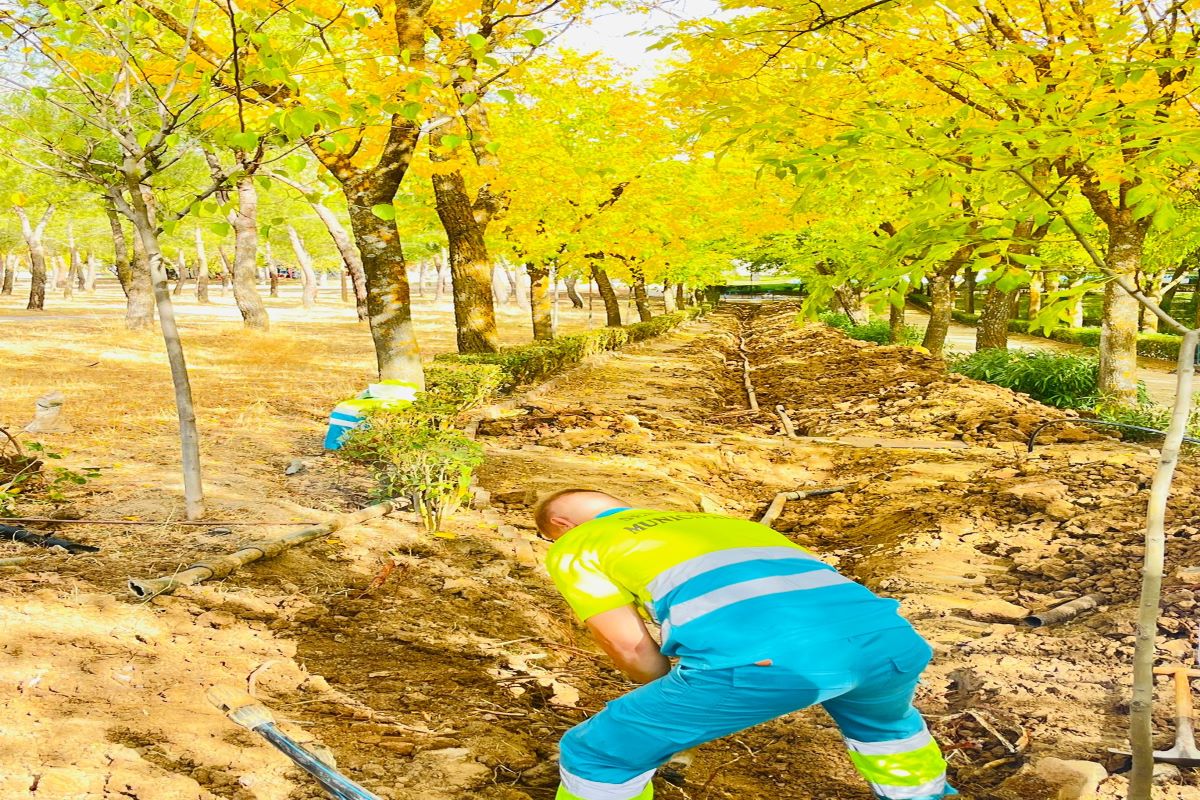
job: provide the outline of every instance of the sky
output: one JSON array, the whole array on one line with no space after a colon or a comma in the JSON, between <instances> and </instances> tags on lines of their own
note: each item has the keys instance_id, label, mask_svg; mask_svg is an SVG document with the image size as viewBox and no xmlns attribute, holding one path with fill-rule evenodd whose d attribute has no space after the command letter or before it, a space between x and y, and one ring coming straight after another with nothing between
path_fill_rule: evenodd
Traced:
<instances>
[{"instance_id":1,"label":"sky","mask_svg":"<svg viewBox=\"0 0 1200 800\"><path fill-rule=\"evenodd\" d=\"M586 24L580 24L569 30L559 39L559 46L585 53L601 52L610 58L631 68L641 77L651 77L661 70L661 60L668 55L667 51L646 51L658 38L646 30L669 25L679 19L692 19L715 15L719 4L713 0L675 0L665 5L664 9L645 14L617 11L604 12L589 18Z\"/></svg>"}]
</instances>

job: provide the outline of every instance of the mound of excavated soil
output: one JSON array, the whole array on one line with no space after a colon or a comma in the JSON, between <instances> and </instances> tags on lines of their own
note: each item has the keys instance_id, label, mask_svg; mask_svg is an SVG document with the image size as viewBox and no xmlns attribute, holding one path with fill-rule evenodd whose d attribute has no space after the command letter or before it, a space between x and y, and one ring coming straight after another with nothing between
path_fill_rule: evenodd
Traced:
<instances>
[{"instance_id":1,"label":"mound of excavated soil","mask_svg":"<svg viewBox=\"0 0 1200 800\"><path fill-rule=\"evenodd\" d=\"M1039 424L1068 416L1022 394L946 372L944 362L908 346L885 346L854 340L823 324L802 324L793 306L757 313L747 327L746 347L753 365L752 378L761 405L768 410L783 405L801 435L835 437L857 435L922 438L988 445L1026 440ZM1047 441L1095 438L1093 434L1063 426L1046 432Z\"/></svg>"}]
</instances>

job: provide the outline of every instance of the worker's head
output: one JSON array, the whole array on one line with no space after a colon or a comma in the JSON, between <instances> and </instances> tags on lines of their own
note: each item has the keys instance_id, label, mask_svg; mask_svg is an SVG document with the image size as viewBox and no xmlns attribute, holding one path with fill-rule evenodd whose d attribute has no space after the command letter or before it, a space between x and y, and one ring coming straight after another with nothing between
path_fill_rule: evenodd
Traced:
<instances>
[{"instance_id":1,"label":"worker's head","mask_svg":"<svg viewBox=\"0 0 1200 800\"><path fill-rule=\"evenodd\" d=\"M608 493L594 490L573 488L554 492L539 503L534 513L535 522L539 531L549 539L556 540L573 528L593 519L599 514L610 509L626 507L627 503Z\"/></svg>"}]
</instances>

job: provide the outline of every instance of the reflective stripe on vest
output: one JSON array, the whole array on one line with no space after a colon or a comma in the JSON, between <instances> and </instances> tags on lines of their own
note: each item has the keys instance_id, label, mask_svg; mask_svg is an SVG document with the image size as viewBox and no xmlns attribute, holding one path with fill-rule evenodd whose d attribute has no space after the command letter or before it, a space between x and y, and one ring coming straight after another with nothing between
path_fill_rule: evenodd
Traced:
<instances>
[{"instance_id":1,"label":"reflective stripe on vest","mask_svg":"<svg viewBox=\"0 0 1200 800\"><path fill-rule=\"evenodd\" d=\"M818 561L814 556L797 547L781 546L731 548L707 553L685 561L664 571L647 584L647 589L655 602L662 600L665 596L695 577L725 567L757 560L776 560L795 559Z\"/></svg>"},{"instance_id":2,"label":"reflective stripe on vest","mask_svg":"<svg viewBox=\"0 0 1200 800\"><path fill-rule=\"evenodd\" d=\"M853 582L831 569L819 569L797 574L766 577L728 585L672 606L667 620L672 627L681 626L720 609L751 599L788 592L810 590L848 584Z\"/></svg>"}]
</instances>

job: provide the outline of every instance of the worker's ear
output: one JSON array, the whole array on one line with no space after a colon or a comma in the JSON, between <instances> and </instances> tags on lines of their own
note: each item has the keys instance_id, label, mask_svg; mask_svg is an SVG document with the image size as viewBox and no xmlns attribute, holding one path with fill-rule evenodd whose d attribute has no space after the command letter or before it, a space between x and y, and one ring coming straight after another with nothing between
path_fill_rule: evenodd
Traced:
<instances>
[{"instance_id":1,"label":"worker's ear","mask_svg":"<svg viewBox=\"0 0 1200 800\"><path fill-rule=\"evenodd\" d=\"M551 529L550 538L557 539L577 525L568 518L560 516L552 516L548 519Z\"/></svg>"}]
</instances>

